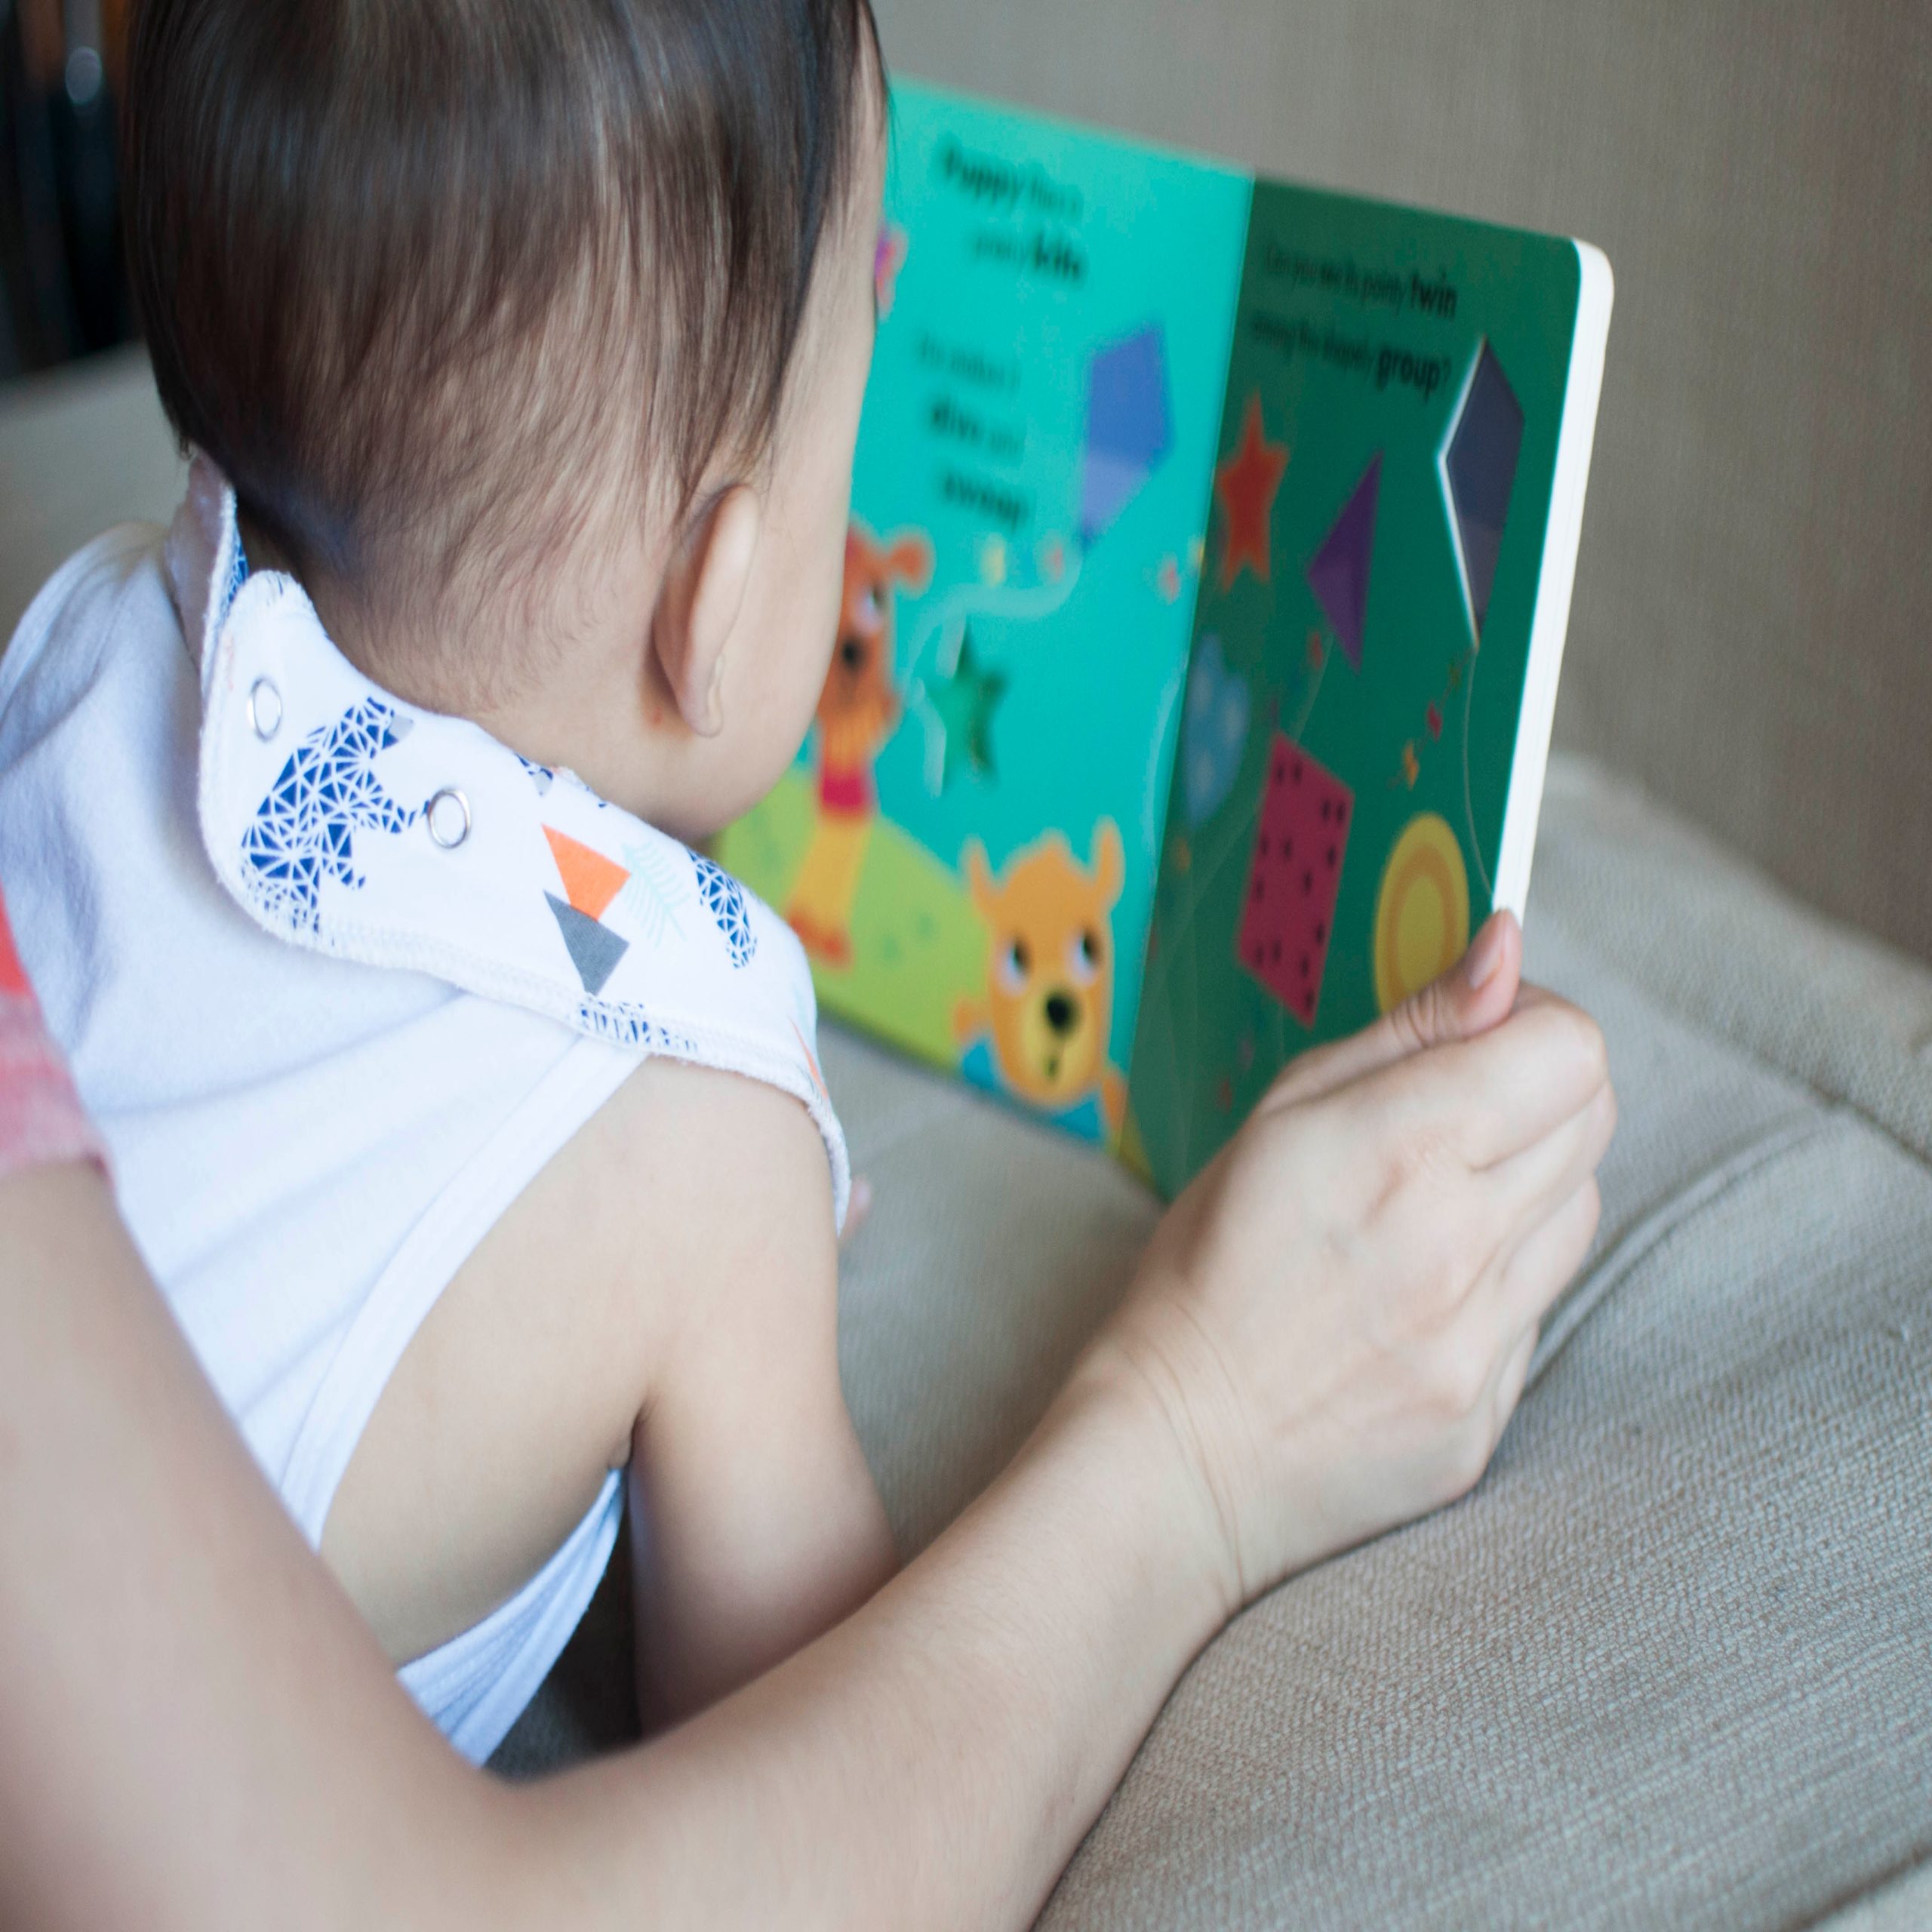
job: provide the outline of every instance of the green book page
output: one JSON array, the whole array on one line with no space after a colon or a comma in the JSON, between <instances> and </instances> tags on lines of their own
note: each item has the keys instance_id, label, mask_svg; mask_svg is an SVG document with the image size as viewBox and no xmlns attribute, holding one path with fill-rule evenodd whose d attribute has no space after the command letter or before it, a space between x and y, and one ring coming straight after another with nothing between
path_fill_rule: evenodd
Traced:
<instances>
[{"instance_id":1,"label":"green book page","mask_svg":"<svg viewBox=\"0 0 1932 1932\"><path fill-rule=\"evenodd\" d=\"M1113 1140L1121 1114L1205 525L1251 184L1244 174L904 84L897 88L878 277L881 325L859 441L840 635L817 723L792 772L720 842L721 861L787 915L806 943L823 1007L1097 1140Z\"/></svg>"},{"instance_id":2,"label":"green book page","mask_svg":"<svg viewBox=\"0 0 1932 1932\"><path fill-rule=\"evenodd\" d=\"M1575 244L1321 192L1263 183L1256 186L1212 490L1213 509L1131 1075L1128 1151L1165 1193L1177 1191L1223 1143L1281 1066L1309 1046L1352 1032L1455 961L1490 909L1524 693L1580 282Z\"/></svg>"}]
</instances>

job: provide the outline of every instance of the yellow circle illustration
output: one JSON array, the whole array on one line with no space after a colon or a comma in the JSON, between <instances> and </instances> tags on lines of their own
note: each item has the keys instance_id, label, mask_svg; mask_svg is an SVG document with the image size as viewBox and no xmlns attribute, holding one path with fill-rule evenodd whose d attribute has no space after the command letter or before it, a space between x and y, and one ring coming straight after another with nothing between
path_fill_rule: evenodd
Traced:
<instances>
[{"instance_id":1,"label":"yellow circle illustration","mask_svg":"<svg viewBox=\"0 0 1932 1932\"><path fill-rule=\"evenodd\" d=\"M1426 812L1414 817L1402 832L1386 863L1380 888L1374 928L1374 960L1377 1005L1384 1013L1440 975L1460 959L1469 943L1469 907L1466 872L1457 839L1447 822L1438 814Z\"/></svg>"}]
</instances>

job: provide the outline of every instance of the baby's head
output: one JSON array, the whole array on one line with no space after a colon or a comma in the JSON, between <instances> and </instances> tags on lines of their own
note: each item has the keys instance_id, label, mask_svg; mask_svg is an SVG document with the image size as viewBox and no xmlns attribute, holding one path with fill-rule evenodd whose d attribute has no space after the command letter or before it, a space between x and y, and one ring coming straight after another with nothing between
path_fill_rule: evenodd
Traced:
<instances>
[{"instance_id":1,"label":"baby's head","mask_svg":"<svg viewBox=\"0 0 1932 1932\"><path fill-rule=\"evenodd\" d=\"M874 326L872 272L883 156L881 78L868 0L144 0L136 17L128 83L128 171L133 274L162 400L180 435L215 459L235 485L252 557L299 577L336 642L374 681L415 703L474 718L532 759L571 766L603 794L688 838L714 830L769 786L807 730L836 633L854 443Z\"/></svg>"}]
</instances>

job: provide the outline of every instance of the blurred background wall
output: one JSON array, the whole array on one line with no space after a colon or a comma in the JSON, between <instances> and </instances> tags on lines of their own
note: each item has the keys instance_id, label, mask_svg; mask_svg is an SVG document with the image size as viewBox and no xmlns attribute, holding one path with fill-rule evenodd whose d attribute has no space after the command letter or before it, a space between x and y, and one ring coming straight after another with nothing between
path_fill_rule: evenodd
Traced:
<instances>
[{"instance_id":1,"label":"blurred background wall","mask_svg":"<svg viewBox=\"0 0 1932 1932\"><path fill-rule=\"evenodd\" d=\"M115 159L115 118L125 39L126 0L0 0L0 378L36 370L113 346L130 334Z\"/></svg>"}]
</instances>

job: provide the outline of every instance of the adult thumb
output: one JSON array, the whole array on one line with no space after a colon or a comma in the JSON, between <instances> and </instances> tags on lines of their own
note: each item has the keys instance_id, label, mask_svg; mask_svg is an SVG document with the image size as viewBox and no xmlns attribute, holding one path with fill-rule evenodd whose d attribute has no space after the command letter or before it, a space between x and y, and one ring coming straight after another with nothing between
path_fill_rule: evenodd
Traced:
<instances>
[{"instance_id":1,"label":"adult thumb","mask_svg":"<svg viewBox=\"0 0 1932 1932\"><path fill-rule=\"evenodd\" d=\"M1263 1103L1298 1104L1320 1097L1428 1048L1475 1037L1500 1023L1512 1010L1521 983L1522 934L1513 912L1493 913L1457 964L1359 1033L1300 1056L1278 1077Z\"/></svg>"}]
</instances>

